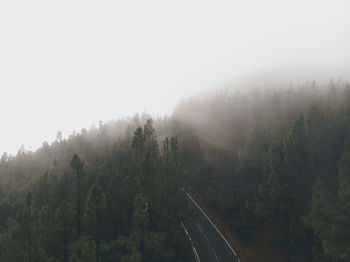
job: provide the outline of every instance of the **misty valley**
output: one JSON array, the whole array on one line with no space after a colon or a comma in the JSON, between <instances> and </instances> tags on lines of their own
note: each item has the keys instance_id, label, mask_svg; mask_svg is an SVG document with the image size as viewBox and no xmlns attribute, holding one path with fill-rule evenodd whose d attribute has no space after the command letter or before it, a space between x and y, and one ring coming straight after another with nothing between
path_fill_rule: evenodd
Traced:
<instances>
[{"instance_id":1,"label":"misty valley","mask_svg":"<svg viewBox=\"0 0 350 262\"><path fill-rule=\"evenodd\" d=\"M146 114L103 123L65 137L59 131L53 143L44 142L40 148L34 151L22 148L15 154L2 154L0 165L0 262L40 261L51 262L180 261L203 261L240 261L244 262L263 261L315 261L319 262L350 261L350 83L333 80L327 83L307 82L303 84L243 88L235 87L216 89L190 97L179 104L170 116L153 118ZM198 241L196 234L200 234L209 240ZM219 249L226 244L228 251Z\"/></svg>"}]
</instances>

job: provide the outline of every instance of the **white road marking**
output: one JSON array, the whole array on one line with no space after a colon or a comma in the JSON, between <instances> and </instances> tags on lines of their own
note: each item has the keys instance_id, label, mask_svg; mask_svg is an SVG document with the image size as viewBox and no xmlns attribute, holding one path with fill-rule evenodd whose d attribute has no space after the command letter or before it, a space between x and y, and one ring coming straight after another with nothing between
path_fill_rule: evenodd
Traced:
<instances>
[{"instance_id":1,"label":"white road marking","mask_svg":"<svg viewBox=\"0 0 350 262\"><path fill-rule=\"evenodd\" d=\"M203 233L204 236L207 241L210 245L211 247L211 243L205 234Z\"/></svg>"},{"instance_id":2,"label":"white road marking","mask_svg":"<svg viewBox=\"0 0 350 262\"><path fill-rule=\"evenodd\" d=\"M200 231L203 233L203 231L201 227L200 227L198 223L196 224Z\"/></svg>"},{"instance_id":3,"label":"white road marking","mask_svg":"<svg viewBox=\"0 0 350 262\"><path fill-rule=\"evenodd\" d=\"M219 262L218 256L217 255L214 249L212 249L213 252L215 256L217 261Z\"/></svg>"},{"instance_id":4,"label":"white road marking","mask_svg":"<svg viewBox=\"0 0 350 262\"><path fill-rule=\"evenodd\" d=\"M187 195L191 200L197 207L206 218L211 224L223 239L231 250L235 255L238 259L239 262L240 260L237 255L235 251L233 249L228 242L217 228L204 212L194 200L189 194L190 193L186 192Z\"/></svg>"},{"instance_id":5,"label":"white road marking","mask_svg":"<svg viewBox=\"0 0 350 262\"><path fill-rule=\"evenodd\" d=\"M218 257L210 241L207 237L205 233L204 233L202 229L198 223L196 223L197 226L202 233L204 237L212 249L212 251L214 254L217 261L219 261Z\"/></svg>"},{"instance_id":6,"label":"white road marking","mask_svg":"<svg viewBox=\"0 0 350 262\"><path fill-rule=\"evenodd\" d=\"M210 246L211 246L211 243L204 232L203 231L201 227L200 227L198 223L196 224L199 229L203 235L205 239L206 239Z\"/></svg>"},{"instance_id":7,"label":"white road marking","mask_svg":"<svg viewBox=\"0 0 350 262\"><path fill-rule=\"evenodd\" d=\"M181 221L181 224L183 228L191 243L193 254L194 252L194 255L196 262L200 262L200 260L196 249L190 236L189 235L187 230L184 224Z\"/></svg>"}]
</instances>

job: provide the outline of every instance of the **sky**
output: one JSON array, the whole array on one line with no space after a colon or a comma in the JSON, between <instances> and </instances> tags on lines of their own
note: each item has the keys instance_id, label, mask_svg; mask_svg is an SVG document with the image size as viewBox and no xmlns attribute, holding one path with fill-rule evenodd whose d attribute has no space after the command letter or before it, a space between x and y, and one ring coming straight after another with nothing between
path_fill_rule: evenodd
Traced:
<instances>
[{"instance_id":1,"label":"sky","mask_svg":"<svg viewBox=\"0 0 350 262\"><path fill-rule=\"evenodd\" d=\"M178 1L96 1L0 0L0 151L16 153L22 144L28 149L36 150L44 141L53 141L59 129L66 136L83 128L88 128L99 120L106 121L145 112L158 116L169 115L180 100L217 85L228 79L249 73L287 66L302 67L322 67L350 69L350 0L295 0L286 1L282 0Z\"/></svg>"}]
</instances>

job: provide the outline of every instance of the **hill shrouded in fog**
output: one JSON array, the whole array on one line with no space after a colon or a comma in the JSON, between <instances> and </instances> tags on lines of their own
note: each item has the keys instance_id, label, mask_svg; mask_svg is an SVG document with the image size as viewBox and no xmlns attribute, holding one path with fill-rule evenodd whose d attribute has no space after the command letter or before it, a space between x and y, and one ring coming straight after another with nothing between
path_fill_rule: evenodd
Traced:
<instances>
[{"instance_id":1,"label":"hill shrouded in fog","mask_svg":"<svg viewBox=\"0 0 350 262\"><path fill-rule=\"evenodd\" d=\"M202 260L256 262L350 262L350 0L240 1L87 1L79 0L43 1L0 1L0 110L1 114L0 157L0 262L194 262L197 254Z\"/></svg>"},{"instance_id":2,"label":"hill shrouded in fog","mask_svg":"<svg viewBox=\"0 0 350 262\"><path fill-rule=\"evenodd\" d=\"M349 165L350 85L340 80L326 82L309 82L243 87L231 84L183 100L175 109L171 116L152 120L146 114L100 124L88 130L84 129L65 138L59 132L53 144L44 143L36 152L21 150L14 156L3 155L0 163L1 201L0 261L23 261L21 258L31 256L32 261L86 261L97 256L107 261L191 261L190 245L179 225L180 221L191 220L191 216L186 210L180 188L185 187L218 213L243 242L256 242L262 228L270 232L265 241L265 254L261 254L261 262L273 251L278 253L279 261L347 261L350 257L348 240L350 191ZM147 213L143 211L147 202Z\"/></svg>"},{"instance_id":3,"label":"hill shrouded in fog","mask_svg":"<svg viewBox=\"0 0 350 262\"><path fill-rule=\"evenodd\" d=\"M143 1L108 1L103 4L97 2L78 0L63 0L57 3L36 0L32 3L24 0L0 1L0 86L1 90L0 105L2 132L0 139L0 154L6 152L14 154L24 144L25 148L36 150L43 141L54 142L57 130L61 130L65 139L71 133L100 120L107 121L133 115L137 112L148 112L152 115L170 115L181 98L190 96L219 84L226 79L235 78L248 74L245 80L259 86L267 84L280 84L279 78L283 76L296 84L301 84L306 81L348 78L350 65L350 19L348 13L350 5L348 0L308 0L282 1L274 0L226 1L186 1L166 2L157 0ZM267 76L264 71L271 69L271 73ZM316 67L318 72L311 70Z\"/></svg>"}]
</instances>

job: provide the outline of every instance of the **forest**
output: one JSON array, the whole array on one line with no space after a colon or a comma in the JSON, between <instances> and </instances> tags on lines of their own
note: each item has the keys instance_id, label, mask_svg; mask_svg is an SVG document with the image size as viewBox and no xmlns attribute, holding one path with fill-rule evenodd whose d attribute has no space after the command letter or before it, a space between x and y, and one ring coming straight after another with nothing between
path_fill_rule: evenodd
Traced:
<instances>
[{"instance_id":1,"label":"forest","mask_svg":"<svg viewBox=\"0 0 350 262\"><path fill-rule=\"evenodd\" d=\"M118 139L112 143L108 142L105 127L101 125L98 130L72 135L68 140L62 139L60 134L51 146L45 144L35 153L19 151L15 157L8 157L4 154L1 161L1 184L6 185L1 192L1 216L0 261L132 261L192 261L190 244L180 224L189 217L185 204L183 192L180 187L182 177L179 172L178 153L178 142L176 137L165 138L160 150L151 118L143 126L136 128L131 139ZM91 140L96 138L95 145Z\"/></svg>"},{"instance_id":2,"label":"forest","mask_svg":"<svg viewBox=\"0 0 350 262\"><path fill-rule=\"evenodd\" d=\"M187 208L183 188L192 193L206 205L219 213L227 225L238 234L242 242L253 242L259 228L268 228L271 233L268 244L285 256L284 261L312 261L316 262L350 261L350 83L332 80L324 85L314 81L298 84L258 86L246 88L232 87L218 88L183 100L169 117L153 118L146 114L104 123L76 132L65 138L58 131L56 140L50 144L45 142L34 153L21 146L16 155L2 154L0 166L0 261L65 261L193 261L191 245L181 226L181 222L191 220L192 214Z\"/></svg>"}]
</instances>

